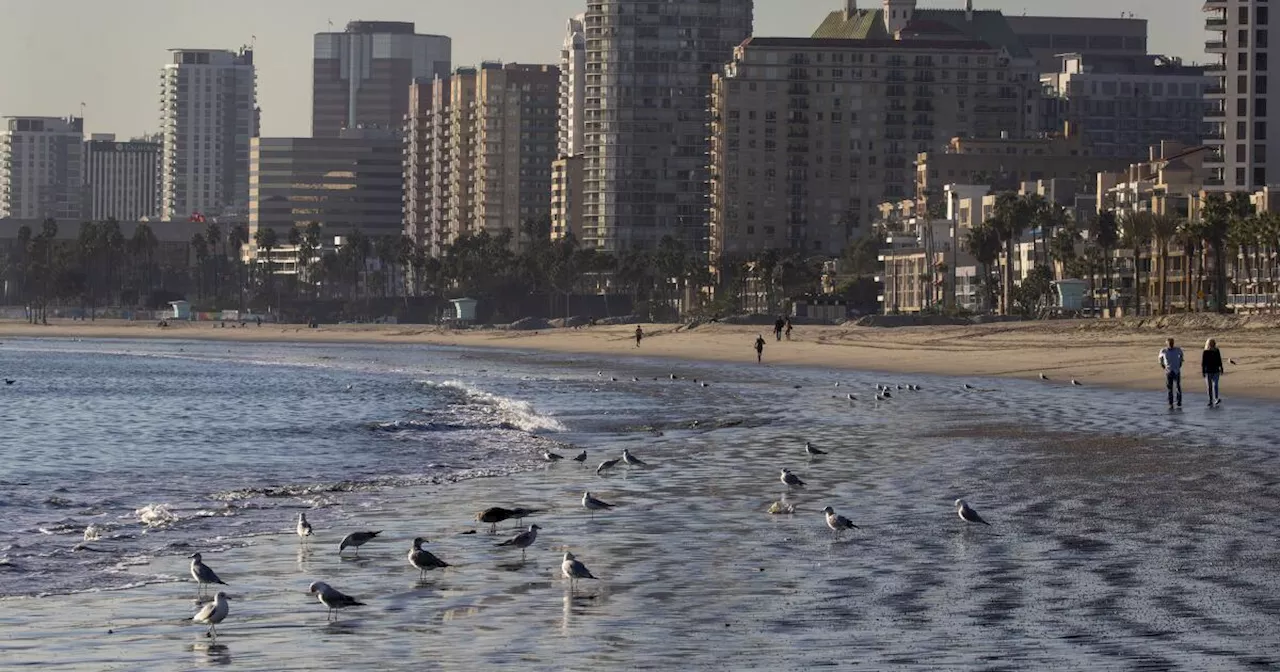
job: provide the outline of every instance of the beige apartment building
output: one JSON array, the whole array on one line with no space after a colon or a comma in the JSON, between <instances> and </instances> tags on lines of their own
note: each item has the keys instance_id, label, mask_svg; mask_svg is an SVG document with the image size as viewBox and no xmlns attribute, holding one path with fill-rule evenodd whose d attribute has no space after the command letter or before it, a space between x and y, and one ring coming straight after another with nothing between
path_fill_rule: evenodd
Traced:
<instances>
[{"instance_id":1,"label":"beige apartment building","mask_svg":"<svg viewBox=\"0 0 1280 672\"><path fill-rule=\"evenodd\" d=\"M408 149L405 159L407 233L437 256L457 237L486 231L493 235L510 230L515 245L523 244L522 226L525 222L550 217L552 165L556 158L559 70L551 65L483 63L479 68L459 68L448 78L416 83L411 106Z\"/></svg>"},{"instance_id":2,"label":"beige apartment building","mask_svg":"<svg viewBox=\"0 0 1280 672\"><path fill-rule=\"evenodd\" d=\"M895 39L752 38L735 49L733 60L714 78L712 91L710 230L713 270L768 249L802 250L813 255L836 256L875 220L876 206L884 201L915 197L915 157L943 147L952 137L1022 137L1029 123L1025 108L1036 84L1002 49L944 26L916 23L915 32L899 29Z\"/></svg>"}]
</instances>

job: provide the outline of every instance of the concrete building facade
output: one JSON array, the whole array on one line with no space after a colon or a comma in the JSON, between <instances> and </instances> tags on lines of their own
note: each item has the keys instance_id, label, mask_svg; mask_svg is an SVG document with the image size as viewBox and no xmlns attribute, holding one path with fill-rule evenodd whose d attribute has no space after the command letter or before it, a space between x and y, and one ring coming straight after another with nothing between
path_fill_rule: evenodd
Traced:
<instances>
[{"instance_id":1,"label":"concrete building facade","mask_svg":"<svg viewBox=\"0 0 1280 672\"><path fill-rule=\"evenodd\" d=\"M448 76L451 69L451 39L445 36L416 34L414 23L375 21L351 21L343 32L318 33L314 37L312 129L313 137L338 137L343 129L359 127L389 129L400 128L409 110L409 88L414 80Z\"/></svg>"},{"instance_id":2,"label":"concrete building facade","mask_svg":"<svg viewBox=\"0 0 1280 672\"><path fill-rule=\"evenodd\" d=\"M1146 19L1132 18L1023 16L1009 15L1006 19L1010 28L1035 58L1040 72L1052 72L1059 69L1059 55L1066 53L1080 54L1088 61L1118 63L1141 61L1147 57L1148 24Z\"/></svg>"},{"instance_id":3,"label":"concrete building facade","mask_svg":"<svg viewBox=\"0 0 1280 672\"><path fill-rule=\"evenodd\" d=\"M585 29L585 14L580 14L569 20L565 39L561 50L559 100L559 121L557 150L560 157L581 155L583 150L585 127L585 110L587 71L587 59Z\"/></svg>"},{"instance_id":4,"label":"concrete building facade","mask_svg":"<svg viewBox=\"0 0 1280 672\"><path fill-rule=\"evenodd\" d=\"M257 138L252 142L249 223L251 242L259 229L270 228L275 230L282 245L286 243L290 229L318 222L326 239L347 235L356 229L372 238L387 236L399 237L402 233L403 175L403 148L401 134L395 130L347 129L337 138Z\"/></svg>"},{"instance_id":5,"label":"concrete building facade","mask_svg":"<svg viewBox=\"0 0 1280 672\"><path fill-rule=\"evenodd\" d=\"M241 216L247 211L249 196L249 156L251 140L259 135L259 111L256 104L256 72L251 49L241 51L172 49L170 61L161 70L161 130L163 141L160 212L163 220L188 219L195 214Z\"/></svg>"},{"instance_id":6,"label":"concrete building facade","mask_svg":"<svg viewBox=\"0 0 1280 672\"><path fill-rule=\"evenodd\" d=\"M1203 143L1214 148L1214 153L1205 161L1212 174L1208 187L1232 192L1256 190L1280 179L1280 169L1269 170L1268 156L1280 156L1280 105L1267 106L1269 82L1269 3L1265 0L1205 0L1204 9L1207 13L1205 28L1215 34L1206 44L1206 52L1216 59L1205 70L1218 81L1205 92L1210 104L1205 119L1209 127Z\"/></svg>"},{"instance_id":7,"label":"concrete building facade","mask_svg":"<svg viewBox=\"0 0 1280 672\"><path fill-rule=\"evenodd\" d=\"M85 200L83 119L78 117L6 117L0 135L0 218L40 219L45 217L79 219L85 215Z\"/></svg>"},{"instance_id":8,"label":"concrete building facade","mask_svg":"<svg viewBox=\"0 0 1280 672\"><path fill-rule=\"evenodd\" d=\"M587 82L585 100L583 238L586 246L616 253L636 246L651 247L668 234L698 249L705 249L706 213L708 97L712 74L731 58L734 49L752 33L753 0L701 0L697 2L651 2L647 0L589 0L585 20Z\"/></svg>"},{"instance_id":9,"label":"concrete building facade","mask_svg":"<svg viewBox=\"0 0 1280 672\"><path fill-rule=\"evenodd\" d=\"M110 218L122 221L131 220L156 219L160 216L159 199L160 171L163 143L145 138L118 142L113 134L94 134L85 145L86 178L88 193L87 216L96 222Z\"/></svg>"}]
</instances>

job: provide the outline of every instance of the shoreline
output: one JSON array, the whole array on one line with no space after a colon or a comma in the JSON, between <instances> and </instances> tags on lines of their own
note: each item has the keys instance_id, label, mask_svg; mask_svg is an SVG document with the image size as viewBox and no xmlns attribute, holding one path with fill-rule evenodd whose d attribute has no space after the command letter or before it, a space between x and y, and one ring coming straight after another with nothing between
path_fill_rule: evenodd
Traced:
<instances>
[{"instance_id":1,"label":"shoreline","mask_svg":"<svg viewBox=\"0 0 1280 672\"><path fill-rule=\"evenodd\" d=\"M218 328L215 323L174 323L164 330L151 323L105 320L86 322L59 320L47 326L0 319L0 347L13 338L203 340L256 343L427 345L499 349L623 358L653 357L677 360L755 364L751 344L757 334L767 334L763 365L823 367L907 375L920 374L1037 380L1042 372L1051 378L1046 384L1067 385L1075 378L1084 385L1163 392L1164 378L1155 359L1166 337L1173 335L1187 354L1182 387L1191 407L1205 392L1195 361L1206 337L1217 338L1225 359L1236 359L1237 365L1228 364L1222 383L1224 396L1280 401L1280 331L1252 328L1222 330L1138 328L1119 323L1084 320L1003 323L967 326L869 327L839 326L800 326L790 341L774 342L768 326L707 324L691 329L675 324L646 324L641 348L634 347L634 324L534 331L452 330L426 325L327 325L313 330L301 325L275 325Z\"/></svg>"}]
</instances>

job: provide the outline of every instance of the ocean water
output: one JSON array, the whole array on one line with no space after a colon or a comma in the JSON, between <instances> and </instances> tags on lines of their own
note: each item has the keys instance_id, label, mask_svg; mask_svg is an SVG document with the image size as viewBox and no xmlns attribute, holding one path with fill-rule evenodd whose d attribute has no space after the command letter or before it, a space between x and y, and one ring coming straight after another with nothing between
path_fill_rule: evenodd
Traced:
<instances>
[{"instance_id":1,"label":"ocean water","mask_svg":"<svg viewBox=\"0 0 1280 672\"><path fill-rule=\"evenodd\" d=\"M815 667L982 669L1273 669L1280 664L1280 450L1274 404L1234 399L1208 410L1189 388L1185 410L1168 412L1161 395L1026 381L972 380L768 366L691 363L421 347L9 340L0 345L0 376L19 381L0 389L0 624L9 637L0 652L25 665L74 669L163 669L228 665L244 669L309 669L359 664L405 670L430 660L442 668L609 669L633 668L804 669ZM197 549L230 585L233 612L213 645L186 621L197 606L184 558ZM523 563L471 519L474 511L495 504L539 507L540 539ZM304 589L319 578L370 603L331 625ZM455 567L421 582L403 557L415 535ZM560 553L569 548L602 579L571 592L558 575ZM337 558L336 541L355 528L386 530L356 561ZM625 446L651 464L597 476L591 467ZM828 504L863 528L836 539L818 513ZM992 522L991 528L964 525L951 504L964 496ZM587 489L619 508L591 518L576 503ZM290 531L300 510L318 527L315 542L301 545ZM586 449L590 466L543 461L545 449L569 456ZM791 490L778 482L782 466L797 472L809 485ZM893 385L892 400L874 402L875 383ZM778 500L796 508L792 516L765 513ZM813 459L802 452L807 439L830 453Z\"/></svg>"}]
</instances>

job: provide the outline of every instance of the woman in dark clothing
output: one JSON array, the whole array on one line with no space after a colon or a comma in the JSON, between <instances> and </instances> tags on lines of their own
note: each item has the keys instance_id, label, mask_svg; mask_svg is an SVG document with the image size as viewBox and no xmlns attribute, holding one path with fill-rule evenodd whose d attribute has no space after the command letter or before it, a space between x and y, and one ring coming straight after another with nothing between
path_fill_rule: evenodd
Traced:
<instances>
[{"instance_id":1,"label":"woman in dark clothing","mask_svg":"<svg viewBox=\"0 0 1280 672\"><path fill-rule=\"evenodd\" d=\"M1205 378L1208 392L1208 406L1213 407L1219 405L1221 401L1219 391L1219 379L1224 370L1222 357L1214 339L1210 338L1206 342L1202 357L1202 374Z\"/></svg>"},{"instance_id":2,"label":"woman in dark clothing","mask_svg":"<svg viewBox=\"0 0 1280 672\"><path fill-rule=\"evenodd\" d=\"M754 348L757 353L757 361L759 364L762 360L762 355L765 344L765 339L763 339L762 335L759 335L754 344Z\"/></svg>"}]
</instances>

